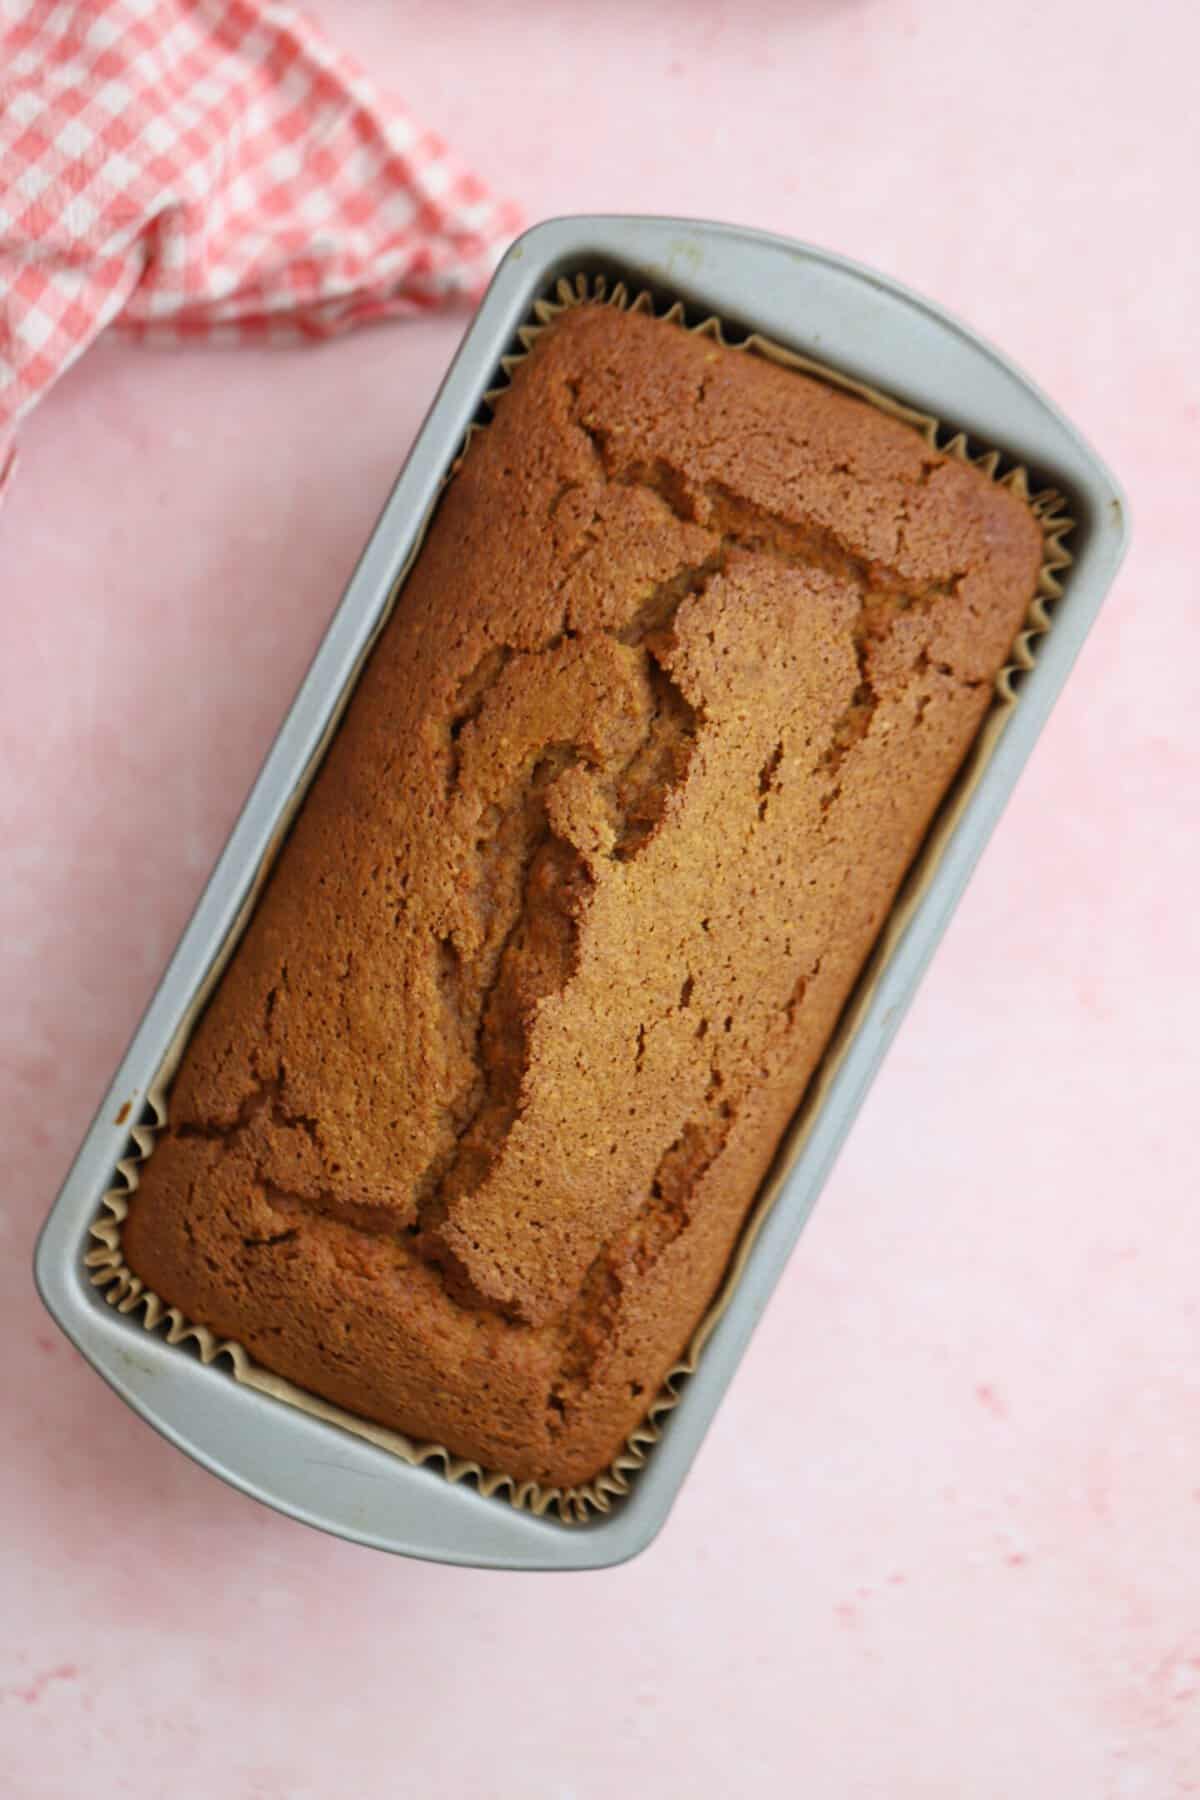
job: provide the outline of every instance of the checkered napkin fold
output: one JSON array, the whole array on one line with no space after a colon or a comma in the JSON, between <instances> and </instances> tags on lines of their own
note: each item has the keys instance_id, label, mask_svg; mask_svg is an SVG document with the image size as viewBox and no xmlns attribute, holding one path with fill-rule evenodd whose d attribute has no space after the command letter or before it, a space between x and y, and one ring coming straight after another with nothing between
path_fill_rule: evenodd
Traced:
<instances>
[{"instance_id":1,"label":"checkered napkin fold","mask_svg":"<svg viewBox=\"0 0 1200 1800\"><path fill-rule=\"evenodd\" d=\"M56 379L108 325L146 341L269 342L330 336L363 322L432 308L480 292L518 216L457 165L443 143L397 106L381 101L361 71L286 6L250 0L0 0L0 490L4 485L6 435Z\"/></svg>"}]
</instances>

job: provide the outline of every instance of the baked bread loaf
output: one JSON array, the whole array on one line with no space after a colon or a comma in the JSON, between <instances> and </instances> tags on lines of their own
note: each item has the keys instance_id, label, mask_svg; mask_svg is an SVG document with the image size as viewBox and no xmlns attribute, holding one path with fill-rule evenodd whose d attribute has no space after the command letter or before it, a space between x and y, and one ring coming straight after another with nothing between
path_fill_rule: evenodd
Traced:
<instances>
[{"instance_id":1,"label":"baked bread loaf","mask_svg":"<svg viewBox=\"0 0 1200 1800\"><path fill-rule=\"evenodd\" d=\"M454 478L250 923L181 1061L165 1130L133 1195L121 1245L129 1266L156 1294L301 1387L360 1415L522 1479L577 1485L607 1467L641 1419L717 1290L744 1219L939 802L976 734L1037 585L1043 534L1024 501L865 401L652 316L581 304L541 333Z\"/></svg>"}]
</instances>

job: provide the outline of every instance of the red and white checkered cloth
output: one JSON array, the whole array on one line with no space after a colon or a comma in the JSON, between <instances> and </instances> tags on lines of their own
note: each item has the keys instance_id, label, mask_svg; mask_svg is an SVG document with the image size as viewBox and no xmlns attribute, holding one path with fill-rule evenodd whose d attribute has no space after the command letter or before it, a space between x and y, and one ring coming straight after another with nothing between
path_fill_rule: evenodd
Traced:
<instances>
[{"instance_id":1,"label":"red and white checkered cloth","mask_svg":"<svg viewBox=\"0 0 1200 1800\"><path fill-rule=\"evenodd\" d=\"M439 138L378 97L360 70L286 6L256 0L0 0L0 489L5 479L5 433L108 325L153 341L265 342L332 335L360 323L477 295L518 218L457 165Z\"/></svg>"}]
</instances>

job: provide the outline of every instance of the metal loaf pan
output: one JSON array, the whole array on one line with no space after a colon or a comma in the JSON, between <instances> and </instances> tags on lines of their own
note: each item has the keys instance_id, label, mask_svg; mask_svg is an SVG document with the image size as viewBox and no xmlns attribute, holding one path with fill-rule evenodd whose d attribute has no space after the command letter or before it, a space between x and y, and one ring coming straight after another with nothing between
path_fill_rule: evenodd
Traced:
<instances>
[{"instance_id":1,"label":"metal loaf pan","mask_svg":"<svg viewBox=\"0 0 1200 1800\"><path fill-rule=\"evenodd\" d=\"M448 374L211 878L110 1086L43 1229L36 1253L36 1278L43 1301L62 1329L116 1392L170 1441L236 1487L299 1520L367 1545L429 1559L492 1568L569 1570L613 1565L643 1550L662 1526L702 1437L940 936L1081 646L1123 554L1126 532L1124 498L1102 463L1037 389L989 346L927 301L843 258L780 238L706 222L612 216L557 219L528 231L505 257ZM629 1496L596 1521L569 1527L481 1494L236 1383L220 1365L207 1366L110 1308L91 1285L83 1262L88 1230L128 1143L127 1102L137 1111L238 912L297 785L359 663L471 421L535 302L563 275L607 273L774 340L940 417L948 427L1001 450L1066 495L1074 518L1073 567L1010 722L971 797L919 906L890 956L797 1161L749 1254L740 1284Z\"/></svg>"}]
</instances>

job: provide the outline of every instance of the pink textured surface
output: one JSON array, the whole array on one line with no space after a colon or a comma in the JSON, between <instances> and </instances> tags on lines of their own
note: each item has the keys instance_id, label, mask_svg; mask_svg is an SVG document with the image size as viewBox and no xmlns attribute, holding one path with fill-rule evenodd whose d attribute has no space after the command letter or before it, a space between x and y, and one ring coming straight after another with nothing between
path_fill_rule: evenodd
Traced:
<instances>
[{"instance_id":1,"label":"pink textured surface","mask_svg":"<svg viewBox=\"0 0 1200 1800\"><path fill-rule=\"evenodd\" d=\"M1129 487L1138 538L1107 609L974 882L661 1540L626 1569L573 1579L503 1577L392 1562L304 1531L225 1489L138 1424L40 1314L27 1274L34 1235L101 1089L195 897L457 338L462 321L397 325L331 347L266 354L93 352L34 417L1 519L0 1050L10 1147L0 1204L3 1466L0 1488L0 1791L29 1800L119 1795L288 1800L336 1794L599 1800L613 1793L724 1796L777 1786L821 1800L1183 1795L1200 1791L1200 1460L1195 1198L1195 798L1200 775L1192 534L1200 423L1196 328L1194 13L1062 0L985 9L936 0L760 0L753 6L465 2L439 29L437 7L326 0L321 19L532 215L603 208L717 215L805 237L868 260L936 296L1010 351L1075 418Z\"/></svg>"}]
</instances>

